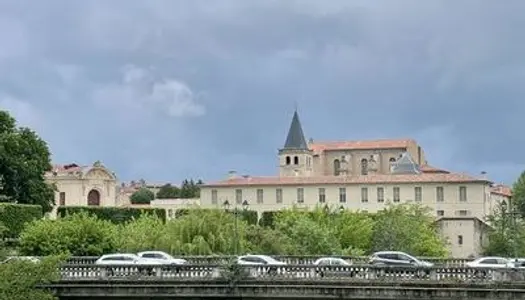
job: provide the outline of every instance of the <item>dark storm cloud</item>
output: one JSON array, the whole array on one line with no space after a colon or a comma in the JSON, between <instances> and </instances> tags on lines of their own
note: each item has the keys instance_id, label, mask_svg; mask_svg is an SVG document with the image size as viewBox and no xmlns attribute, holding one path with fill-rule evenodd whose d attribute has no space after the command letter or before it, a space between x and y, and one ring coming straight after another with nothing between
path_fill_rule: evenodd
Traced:
<instances>
[{"instance_id":1,"label":"dark storm cloud","mask_svg":"<svg viewBox=\"0 0 525 300\"><path fill-rule=\"evenodd\" d=\"M275 150L282 145L294 106L297 101L306 134L317 139L347 139L393 137L415 137L422 143L432 164L452 169L474 173L485 170L496 180L510 182L525 166L521 153L525 143L520 124L524 110L525 51L523 1L506 1L504 5L489 1L256 1L229 0L206 1L91 1L77 2L53 0L40 3L0 0L0 85L0 105L9 108L26 123L34 125L49 142L58 162L103 160L124 179L143 177L153 180L176 180L189 176L216 178L232 168L252 173L272 174L276 172Z\"/></svg>"}]
</instances>

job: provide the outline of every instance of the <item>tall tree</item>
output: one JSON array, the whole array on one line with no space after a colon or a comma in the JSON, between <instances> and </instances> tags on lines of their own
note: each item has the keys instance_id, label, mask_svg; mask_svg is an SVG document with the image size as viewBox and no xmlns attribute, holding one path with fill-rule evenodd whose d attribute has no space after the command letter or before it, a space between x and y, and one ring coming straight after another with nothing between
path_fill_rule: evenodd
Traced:
<instances>
[{"instance_id":1,"label":"tall tree","mask_svg":"<svg viewBox=\"0 0 525 300\"><path fill-rule=\"evenodd\" d=\"M487 255L494 255L512 257L523 256L525 253L525 225L522 219L517 215L521 212L512 210L508 206L507 204L499 203L495 208L493 214L488 217L487 220L492 228L488 235L488 243L484 248L484 253Z\"/></svg>"},{"instance_id":2,"label":"tall tree","mask_svg":"<svg viewBox=\"0 0 525 300\"><path fill-rule=\"evenodd\" d=\"M54 190L53 186L47 183L44 176L46 171L51 171L51 166L50 153L47 144L35 132L28 128L22 127L16 127L16 120L5 111L0 111L0 201L40 205L46 213L51 211L54 204Z\"/></svg>"},{"instance_id":3,"label":"tall tree","mask_svg":"<svg viewBox=\"0 0 525 300\"><path fill-rule=\"evenodd\" d=\"M512 190L512 205L520 214L522 218L525 218L525 171L521 173L521 174L518 178L513 185Z\"/></svg>"}]
</instances>

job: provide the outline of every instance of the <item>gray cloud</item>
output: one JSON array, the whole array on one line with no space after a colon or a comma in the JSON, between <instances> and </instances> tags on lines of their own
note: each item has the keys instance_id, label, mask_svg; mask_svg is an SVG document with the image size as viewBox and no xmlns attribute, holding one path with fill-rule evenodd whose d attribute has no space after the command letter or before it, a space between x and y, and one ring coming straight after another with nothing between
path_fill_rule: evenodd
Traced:
<instances>
[{"instance_id":1,"label":"gray cloud","mask_svg":"<svg viewBox=\"0 0 525 300\"><path fill-rule=\"evenodd\" d=\"M186 176L218 177L231 168L265 174L276 173L275 153L284 139L295 101L299 102L300 111L307 134L317 139L347 139L414 136L422 143L433 165L475 173L484 170L497 180L511 182L525 165L521 153L525 140L519 129L524 108L525 44L521 30L525 26L524 1L506 1L504 5L487 1L315 1L238 0L102 1L76 2L57 0L35 3L25 0L0 2L0 90L0 94L26 104L4 100L0 105L16 111L27 111L40 120L35 126L49 142L57 161L76 160L84 164L101 158L123 178L144 177L153 180L178 180Z\"/></svg>"}]
</instances>

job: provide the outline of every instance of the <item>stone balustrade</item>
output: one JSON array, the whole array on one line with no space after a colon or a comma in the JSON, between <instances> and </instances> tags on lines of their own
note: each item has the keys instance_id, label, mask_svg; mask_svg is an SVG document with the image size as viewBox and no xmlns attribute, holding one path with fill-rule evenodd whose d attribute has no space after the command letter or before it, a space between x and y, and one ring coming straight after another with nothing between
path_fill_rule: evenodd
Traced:
<instances>
[{"instance_id":1,"label":"stone balustrade","mask_svg":"<svg viewBox=\"0 0 525 300\"><path fill-rule=\"evenodd\" d=\"M230 262L235 256L180 256L185 259L191 264L201 264L205 265L214 264L224 264ZM313 264L314 261L323 256L295 256L288 255L284 256L272 256L275 258L288 264ZM444 266L464 266L468 259L450 258L443 258L421 257L419 259L434 263L435 265ZM68 261L69 264L77 264L81 265L88 264L93 264L99 257L87 256L79 256L77 257L71 257ZM365 256L342 256L341 258L354 263L366 263L369 257Z\"/></svg>"},{"instance_id":2,"label":"stone balustrade","mask_svg":"<svg viewBox=\"0 0 525 300\"><path fill-rule=\"evenodd\" d=\"M104 280L209 280L234 276L244 279L255 279L259 281L299 280L306 282L345 281L362 281L431 282L439 281L456 282L521 282L525 283L525 269L513 269L509 268L495 269L459 267L411 267L366 265L336 266L290 265L263 265L257 266L227 265L166 265L162 266L156 265L114 265L108 266L84 264L67 264L60 267L61 279L67 281Z\"/></svg>"}]
</instances>

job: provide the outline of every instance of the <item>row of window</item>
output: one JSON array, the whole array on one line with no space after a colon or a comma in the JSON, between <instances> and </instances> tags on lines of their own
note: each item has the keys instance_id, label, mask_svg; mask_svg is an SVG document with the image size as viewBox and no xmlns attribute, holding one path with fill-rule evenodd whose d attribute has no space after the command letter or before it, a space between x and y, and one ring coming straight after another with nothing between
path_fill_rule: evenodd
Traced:
<instances>
[{"instance_id":1,"label":"row of window","mask_svg":"<svg viewBox=\"0 0 525 300\"><path fill-rule=\"evenodd\" d=\"M286 165L291 165L292 161L292 157L288 156L286 156L285 161ZM293 159L293 164L295 165L299 165L300 160L298 156L294 156ZM312 161L311 157L306 157L306 165L309 166L310 166Z\"/></svg>"},{"instance_id":2,"label":"row of window","mask_svg":"<svg viewBox=\"0 0 525 300\"><path fill-rule=\"evenodd\" d=\"M365 158L364 157L361 161L361 166L360 171L361 175L368 175L368 165L369 161ZM335 159L333 163L333 165L334 175L337 176L341 175L341 162L339 159ZM391 165L396 162L396 158L392 157L389 159L390 165Z\"/></svg>"},{"instance_id":3,"label":"row of window","mask_svg":"<svg viewBox=\"0 0 525 300\"><path fill-rule=\"evenodd\" d=\"M414 187L414 201L421 202L423 198L423 191L422 187ZM393 197L392 202L401 202L401 192L400 187L393 187L392 192ZM467 187L463 186L459 186L459 201L463 202L467 202ZM376 191L377 195L377 202L385 202L385 187L377 187ZM444 187L436 187L436 202L444 202ZM318 188L318 203L326 203L326 188ZM304 203L304 188L297 188L296 193L296 203ZM365 203L369 201L369 188L363 187L361 190L361 202ZM264 189L257 189L256 194L256 203L260 204L264 203ZM346 188L339 188L339 203L346 203L347 199ZM280 187L275 190L275 195L276 203L283 203L283 191ZM235 189L235 200L237 204L241 204L243 201L243 194L242 189ZM212 197L212 204L218 204L218 195L217 190L212 190L211 199Z\"/></svg>"},{"instance_id":4,"label":"row of window","mask_svg":"<svg viewBox=\"0 0 525 300\"><path fill-rule=\"evenodd\" d=\"M470 212L467 210L457 210L459 211L455 211L455 215L453 216L462 216L460 217L470 216ZM438 210L437 209L436 214L438 217L442 217L445 216L445 211L443 210Z\"/></svg>"}]
</instances>

